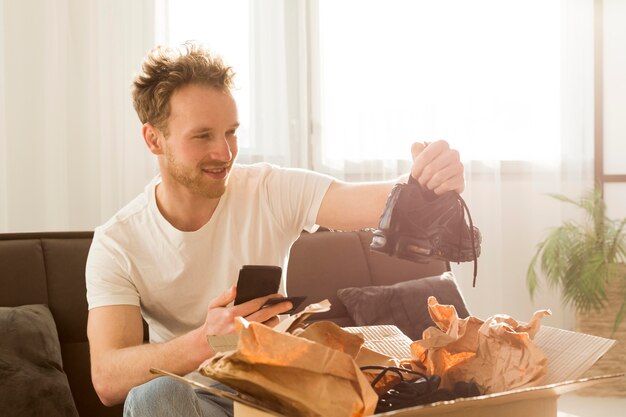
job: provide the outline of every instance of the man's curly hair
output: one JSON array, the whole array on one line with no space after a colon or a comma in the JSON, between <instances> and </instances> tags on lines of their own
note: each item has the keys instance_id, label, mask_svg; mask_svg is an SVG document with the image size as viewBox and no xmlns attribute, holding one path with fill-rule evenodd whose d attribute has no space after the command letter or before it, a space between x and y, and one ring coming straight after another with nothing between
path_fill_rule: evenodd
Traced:
<instances>
[{"instance_id":1,"label":"man's curly hair","mask_svg":"<svg viewBox=\"0 0 626 417\"><path fill-rule=\"evenodd\" d=\"M167 120L170 114L170 98L175 90L189 84L199 84L223 90L229 90L233 88L234 73L231 67L226 65L221 58L211 53L205 46L192 42L187 42L180 48L158 46L151 50L142 65L142 72L134 79L132 91L133 105L142 123L150 123L167 136Z\"/></svg>"}]
</instances>

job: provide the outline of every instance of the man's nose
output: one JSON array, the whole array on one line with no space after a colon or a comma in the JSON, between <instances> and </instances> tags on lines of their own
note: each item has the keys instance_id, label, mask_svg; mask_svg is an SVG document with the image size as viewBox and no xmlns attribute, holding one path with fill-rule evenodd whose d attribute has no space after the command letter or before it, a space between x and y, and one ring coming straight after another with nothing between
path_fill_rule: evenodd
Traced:
<instances>
[{"instance_id":1,"label":"man's nose","mask_svg":"<svg viewBox=\"0 0 626 417\"><path fill-rule=\"evenodd\" d=\"M226 137L222 137L215 144L212 150L211 155L213 159L226 162L232 160L232 152L231 147Z\"/></svg>"}]
</instances>

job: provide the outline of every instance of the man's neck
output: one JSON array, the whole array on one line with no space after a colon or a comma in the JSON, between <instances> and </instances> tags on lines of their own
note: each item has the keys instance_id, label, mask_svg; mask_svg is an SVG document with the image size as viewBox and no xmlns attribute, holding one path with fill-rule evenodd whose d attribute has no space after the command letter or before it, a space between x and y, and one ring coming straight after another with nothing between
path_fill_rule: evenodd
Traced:
<instances>
[{"instance_id":1,"label":"man's neck","mask_svg":"<svg viewBox=\"0 0 626 417\"><path fill-rule=\"evenodd\" d=\"M175 186L164 181L157 185L156 190L156 203L159 210L163 216L172 226L181 231L188 232L196 231L206 224L211 218L219 202L219 198L212 199L195 195L185 188Z\"/></svg>"}]
</instances>

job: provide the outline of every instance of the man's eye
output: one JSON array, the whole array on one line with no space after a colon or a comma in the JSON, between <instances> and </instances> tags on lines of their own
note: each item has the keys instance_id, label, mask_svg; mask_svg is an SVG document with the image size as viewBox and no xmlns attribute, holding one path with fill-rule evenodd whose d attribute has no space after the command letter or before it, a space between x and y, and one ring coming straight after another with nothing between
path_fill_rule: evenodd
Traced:
<instances>
[{"instance_id":1,"label":"man's eye","mask_svg":"<svg viewBox=\"0 0 626 417\"><path fill-rule=\"evenodd\" d=\"M227 135L231 136L235 136L236 134L236 130L230 130L232 131L227 131Z\"/></svg>"},{"instance_id":2,"label":"man's eye","mask_svg":"<svg viewBox=\"0 0 626 417\"><path fill-rule=\"evenodd\" d=\"M208 139L210 137L209 134L202 134L194 136L196 138L204 139Z\"/></svg>"}]
</instances>

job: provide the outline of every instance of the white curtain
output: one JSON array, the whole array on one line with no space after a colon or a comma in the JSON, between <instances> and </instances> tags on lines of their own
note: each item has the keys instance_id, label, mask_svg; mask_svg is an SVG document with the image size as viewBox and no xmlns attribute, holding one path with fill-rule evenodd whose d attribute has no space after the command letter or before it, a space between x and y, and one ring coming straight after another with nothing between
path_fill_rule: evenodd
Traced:
<instances>
[{"instance_id":1,"label":"white curtain","mask_svg":"<svg viewBox=\"0 0 626 417\"><path fill-rule=\"evenodd\" d=\"M98 0L73 1L69 0L1 0L0 5L0 232L71 230L91 230L100 224L141 191L144 185L156 172L156 165L146 150L140 134L140 124L132 107L130 92L131 81L145 54L154 44L154 6L152 1Z\"/></svg>"},{"instance_id":2,"label":"white curtain","mask_svg":"<svg viewBox=\"0 0 626 417\"><path fill-rule=\"evenodd\" d=\"M593 149L593 0L531 0L524 2L508 0L363 0L259 1L178 0L169 2L169 42L174 45L192 37L215 47L239 72L239 107L243 108L240 162L269 161L283 165L310 168L352 181L391 179L410 170L409 147L413 140L447 139L462 153L466 167L467 187L463 194L484 237L477 288L471 288L472 264L453 265L469 307L481 318L502 311L524 321L538 308L552 308L554 315L548 323L558 327L572 327L572 314L561 306L558 294L542 290L532 303L525 286L526 269L536 246L549 227L558 225L564 218L577 215L550 198L545 193L565 193L575 198L591 186ZM228 27L235 22L244 42L234 45ZM248 57L241 57L241 48L249 50ZM193 24L199 14L205 24Z\"/></svg>"},{"instance_id":3,"label":"white curtain","mask_svg":"<svg viewBox=\"0 0 626 417\"><path fill-rule=\"evenodd\" d=\"M241 164L265 161L285 166L308 167L307 122L306 11L306 2L289 0L233 0L226 2L219 0L165 0L168 25L163 35L166 43L172 46L177 46L188 40L195 40L207 45L233 67L236 73L234 97L237 101L241 126L238 133L240 150L238 160Z\"/></svg>"},{"instance_id":4,"label":"white curtain","mask_svg":"<svg viewBox=\"0 0 626 417\"><path fill-rule=\"evenodd\" d=\"M560 225L565 219L580 219L582 213L549 197L547 193L561 193L576 199L593 187L594 106L593 71L593 2L585 0L561 1L559 119L560 131L555 142L559 151L558 156L538 163L530 161L520 166L509 167L505 163L475 167L475 163L468 166L468 191L464 194L478 223L482 226L485 239L481 261L481 289L471 289L466 279L461 286L470 304L484 315L499 311L507 312L521 319L529 319L533 311L540 308L552 308L553 317L546 320L546 324L563 328L573 328L574 316L571 309L562 306L558 293L551 291L544 285L534 301L530 301L525 281L527 267L539 241L546 236L548 229ZM533 152L543 153L543 143L539 142ZM464 278L470 273L468 267L462 266Z\"/></svg>"},{"instance_id":5,"label":"white curtain","mask_svg":"<svg viewBox=\"0 0 626 417\"><path fill-rule=\"evenodd\" d=\"M409 144L414 140L446 139L461 152L466 168L467 187L463 195L483 236L477 288L472 288L472 264L452 265L472 313L485 318L497 312L507 313L521 320L528 320L537 308L551 308L554 314L547 324L571 329L573 315L561 305L558 293L541 290L532 303L525 285L526 269L537 245L549 228L560 224L563 219L578 215L545 194L563 193L576 198L593 186L593 0L532 0L521 2L502 0L442 0L437 2L398 0L331 1L319 0L319 53L312 61L322 80L314 96L313 143L315 169L349 180L369 180L395 177L409 170Z\"/></svg>"},{"instance_id":6,"label":"white curtain","mask_svg":"<svg viewBox=\"0 0 626 417\"><path fill-rule=\"evenodd\" d=\"M533 304L525 288L525 270L536 246L549 228L576 214L544 194L561 192L576 198L592 185L593 125L593 0L549 0L521 2L504 0L442 1L365 0L355 1L230 0L84 1L0 0L0 231L82 230L96 227L137 194L156 172L154 159L145 148L130 98L130 83L146 52L156 43L178 44L192 38L211 44L239 72L237 97L241 115L240 162L268 161L287 166L310 168L352 181L388 179L409 171L409 145L413 140L448 139L465 157L467 188L463 194L484 237L477 288L471 288L472 264L452 265L471 310L481 318L500 311L524 320L537 308L551 307L555 314L548 324L571 328L571 314L560 306L558 294L542 290ZM538 96L526 106L515 107L526 92L519 86L527 77L507 77L520 67L539 78L525 87ZM487 91L494 82L510 96L491 102ZM406 37L407 27L432 27L431 33ZM480 8L494 22L482 24L471 19ZM459 98L458 90L469 85L475 96ZM537 27L548 27L554 25L553 32L542 39ZM414 69L397 60L404 55L415 60ZM522 21L521 29L511 33L510 26ZM483 62L495 62L496 67L480 68ZM350 112L356 107L366 109L359 116ZM424 93L440 93L425 101ZM487 115L493 123L478 124Z\"/></svg>"}]
</instances>

